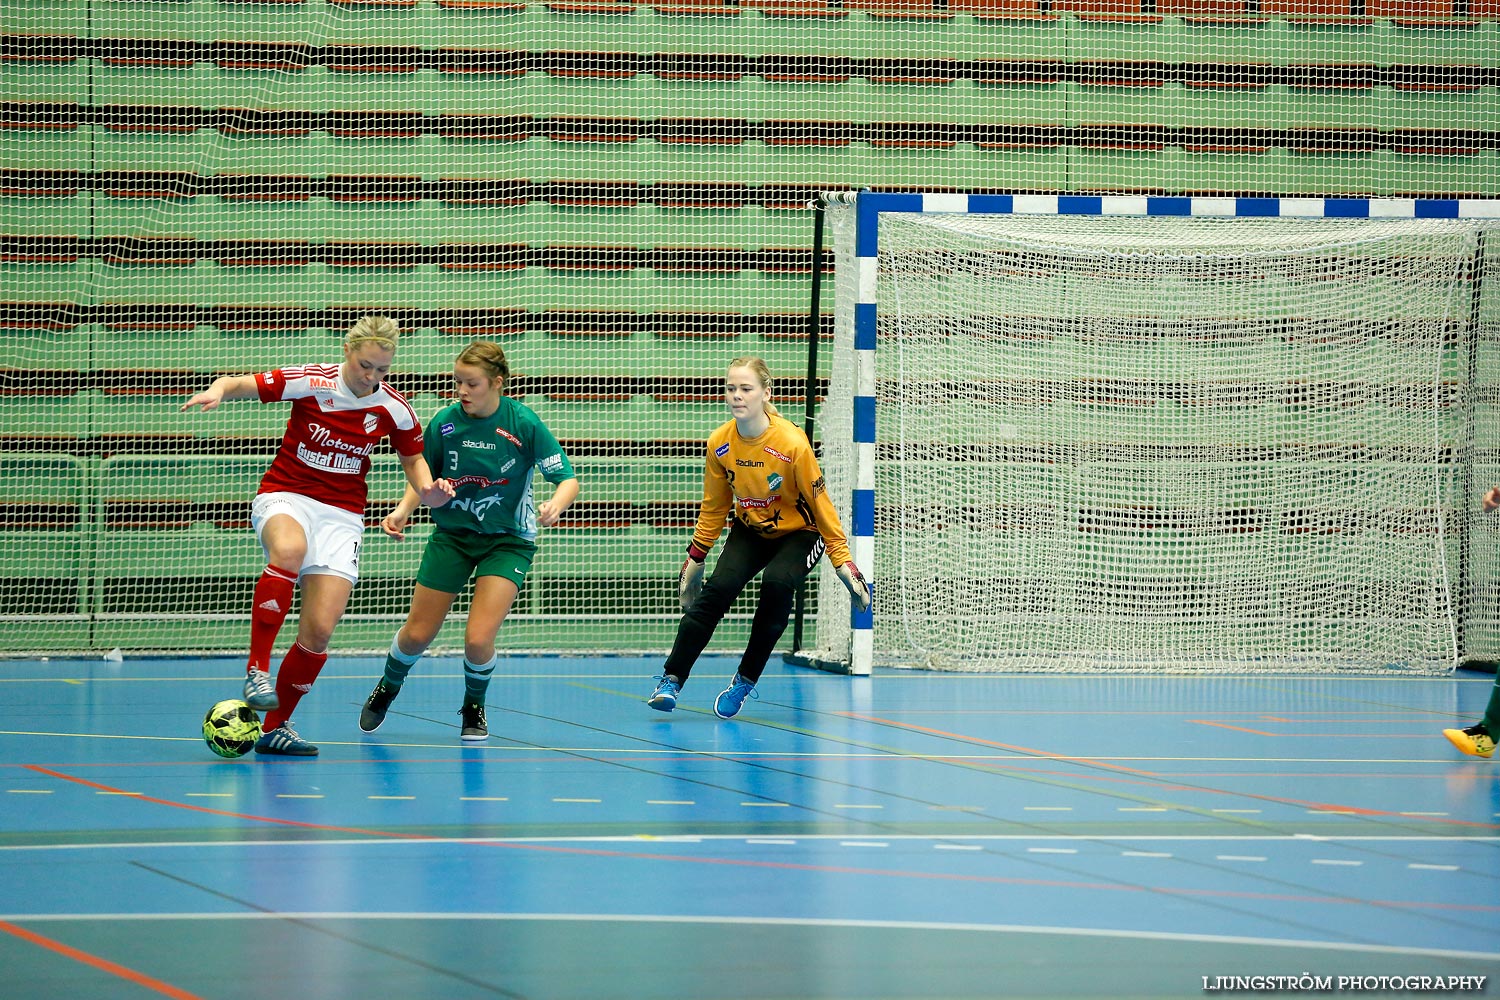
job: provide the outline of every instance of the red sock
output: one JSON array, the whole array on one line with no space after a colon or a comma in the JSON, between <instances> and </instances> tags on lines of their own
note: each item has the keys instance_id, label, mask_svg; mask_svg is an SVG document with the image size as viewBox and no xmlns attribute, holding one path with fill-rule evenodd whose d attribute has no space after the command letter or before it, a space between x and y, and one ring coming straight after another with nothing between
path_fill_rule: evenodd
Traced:
<instances>
[{"instance_id":1,"label":"red sock","mask_svg":"<svg viewBox=\"0 0 1500 1000\"><path fill-rule=\"evenodd\" d=\"M276 676L275 687L279 702L279 707L266 713L263 729L268 732L278 727L290 718L302 696L310 690L328 657L327 652L315 653L305 648L299 643L294 643L283 659Z\"/></svg>"},{"instance_id":2,"label":"red sock","mask_svg":"<svg viewBox=\"0 0 1500 1000\"><path fill-rule=\"evenodd\" d=\"M297 576L268 564L256 584L252 604L250 649L247 669L269 670L272 647L290 609Z\"/></svg>"}]
</instances>

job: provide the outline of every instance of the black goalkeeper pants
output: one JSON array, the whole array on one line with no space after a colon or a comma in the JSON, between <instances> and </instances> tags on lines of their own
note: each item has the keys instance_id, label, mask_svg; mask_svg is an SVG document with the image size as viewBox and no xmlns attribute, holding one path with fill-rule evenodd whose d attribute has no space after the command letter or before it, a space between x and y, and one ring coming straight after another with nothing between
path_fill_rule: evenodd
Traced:
<instances>
[{"instance_id":1,"label":"black goalkeeper pants","mask_svg":"<svg viewBox=\"0 0 1500 1000\"><path fill-rule=\"evenodd\" d=\"M759 598L748 641L737 672L748 681L757 682L788 623L797 588L819 562L825 549L821 535L816 530L800 530L776 538L763 537L737 519L731 523L727 541L697 600L684 612L672 650L662 671L685 682L695 662L711 638L720 621L751 580L764 569Z\"/></svg>"}]
</instances>

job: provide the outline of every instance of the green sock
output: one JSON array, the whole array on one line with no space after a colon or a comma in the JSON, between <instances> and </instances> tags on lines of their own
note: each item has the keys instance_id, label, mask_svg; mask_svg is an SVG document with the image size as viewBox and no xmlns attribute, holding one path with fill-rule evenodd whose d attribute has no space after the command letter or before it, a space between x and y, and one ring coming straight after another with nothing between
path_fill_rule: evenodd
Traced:
<instances>
[{"instance_id":1,"label":"green sock","mask_svg":"<svg viewBox=\"0 0 1500 1000\"><path fill-rule=\"evenodd\" d=\"M1486 729L1492 737L1500 736L1500 674L1497 674L1496 682L1492 690L1482 722Z\"/></svg>"},{"instance_id":2,"label":"green sock","mask_svg":"<svg viewBox=\"0 0 1500 1000\"><path fill-rule=\"evenodd\" d=\"M484 703L491 676L497 664L498 654L494 654L484 665L477 665L470 662L466 656L463 661L466 703Z\"/></svg>"},{"instance_id":3,"label":"green sock","mask_svg":"<svg viewBox=\"0 0 1500 1000\"><path fill-rule=\"evenodd\" d=\"M400 688L412 668L421 657L421 653L410 655L402 653L394 637L385 662L383 681L390 687Z\"/></svg>"}]
</instances>

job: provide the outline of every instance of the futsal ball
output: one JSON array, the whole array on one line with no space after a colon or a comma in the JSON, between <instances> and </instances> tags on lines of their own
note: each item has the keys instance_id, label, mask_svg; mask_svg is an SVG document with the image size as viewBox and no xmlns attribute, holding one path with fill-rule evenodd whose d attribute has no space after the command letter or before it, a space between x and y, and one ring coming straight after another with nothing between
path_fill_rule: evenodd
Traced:
<instances>
[{"instance_id":1,"label":"futsal ball","mask_svg":"<svg viewBox=\"0 0 1500 1000\"><path fill-rule=\"evenodd\" d=\"M259 715L242 700L231 699L218 702L209 709L203 720L203 734L208 747L217 755L227 758L238 758L250 751L262 733Z\"/></svg>"}]
</instances>

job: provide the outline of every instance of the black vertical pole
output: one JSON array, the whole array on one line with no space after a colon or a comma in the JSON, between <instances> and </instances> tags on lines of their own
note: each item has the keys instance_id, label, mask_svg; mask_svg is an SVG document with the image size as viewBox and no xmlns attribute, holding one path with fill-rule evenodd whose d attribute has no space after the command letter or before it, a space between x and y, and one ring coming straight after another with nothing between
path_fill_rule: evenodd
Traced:
<instances>
[{"instance_id":1,"label":"black vertical pole","mask_svg":"<svg viewBox=\"0 0 1500 1000\"><path fill-rule=\"evenodd\" d=\"M825 205L822 196L818 194L812 203L814 218L810 303L807 324L808 345L805 389L804 430L810 441L814 440L818 354L822 323L820 300L824 253ZM808 582L806 578L796 592L794 607L793 636L793 652L803 649L805 607Z\"/></svg>"}]
</instances>

